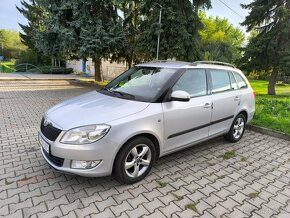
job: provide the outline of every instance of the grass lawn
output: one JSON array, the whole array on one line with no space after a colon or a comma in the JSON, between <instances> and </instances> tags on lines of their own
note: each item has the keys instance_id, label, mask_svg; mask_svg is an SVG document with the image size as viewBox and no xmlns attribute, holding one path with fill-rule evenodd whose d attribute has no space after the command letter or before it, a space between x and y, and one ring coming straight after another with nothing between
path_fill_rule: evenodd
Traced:
<instances>
[{"instance_id":1,"label":"grass lawn","mask_svg":"<svg viewBox=\"0 0 290 218\"><path fill-rule=\"evenodd\" d=\"M256 110L254 118L251 124L271 129L279 131L290 134L290 85L276 85L276 90L277 96L271 96L267 95L267 91L268 81L260 81L256 80L254 81L250 81L252 87L255 91L257 95L256 102Z\"/></svg>"},{"instance_id":2,"label":"grass lawn","mask_svg":"<svg viewBox=\"0 0 290 218\"><path fill-rule=\"evenodd\" d=\"M255 90L256 94L261 95L265 95L267 94L268 82L269 81L259 80L253 80L249 82L254 90ZM288 84L279 84L275 86L276 94L278 95L290 95L290 85Z\"/></svg>"}]
</instances>

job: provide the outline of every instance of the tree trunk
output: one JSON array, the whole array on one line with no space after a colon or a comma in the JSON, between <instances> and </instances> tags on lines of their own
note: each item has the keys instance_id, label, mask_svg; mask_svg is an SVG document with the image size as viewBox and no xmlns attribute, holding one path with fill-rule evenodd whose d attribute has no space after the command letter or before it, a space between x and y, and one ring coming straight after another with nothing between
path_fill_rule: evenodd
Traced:
<instances>
[{"instance_id":1,"label":"tree trunk","mask_svg":"<svg viewBox=\"0 0 290 218\"><path fill-rule=\"evenodd\" d=\"M132 66L133 59L131 55L129 58L129 55L126 59L127 65L129 70L131 68Z\"/></svg>"},{"instance_id":2,"label":"tree trunk","mask_svg":"<svg viewBox=\"0 0 290 218\"><path fill-rule=\"evenodd\" d=\"M275 89L275 85L277 80L278 72L278 70L274 68L269 79L268 90L268 95L276 95Z\"/></svg>"},{"instance_id":3,"label":"tree trunk","mask_svg":"<svg viewBox=\"0 0 290 218\"><path fill-rule=\"evenodd\" d=\"M98 55L97 54L94 58L94 62L95 76L95 81L99 81L103 82L102 66L102 60L100 56Z\"/></svg>"}]
</instances>

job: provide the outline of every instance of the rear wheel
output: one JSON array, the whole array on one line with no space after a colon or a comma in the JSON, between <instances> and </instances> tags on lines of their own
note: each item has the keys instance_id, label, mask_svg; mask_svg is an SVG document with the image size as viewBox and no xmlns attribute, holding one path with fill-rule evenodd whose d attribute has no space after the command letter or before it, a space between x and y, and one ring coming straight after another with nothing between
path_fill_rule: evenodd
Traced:
<instances>
[{"instance_id":1,"label":"rear wheel","mask_svg":"<svg viewBox=\"0 0 290 218\"><path fill-rule=\"evenodd\" d=\"M243 114L239 114L234 120L231 127L230 131L225 135L225 139L230 142L235 142L239 141L242 137L244 133L245 129L246 119L244 115Z\"/></svg>"},{"instance_id":2,"label":"rear wheel","mask_svg":"<svg viewBox=\"0 0 290 218\"><path fill-rule=\"evenodd\" d=\"M156 152L155 146L151 140L145 137L138 137L128 142L122 147L115 160L114 167L114 172L116 179L120 182L129 184L137 182L141 180L146 177L146 176L150 171L155 160Z\"/></svg>"}]
</instances>

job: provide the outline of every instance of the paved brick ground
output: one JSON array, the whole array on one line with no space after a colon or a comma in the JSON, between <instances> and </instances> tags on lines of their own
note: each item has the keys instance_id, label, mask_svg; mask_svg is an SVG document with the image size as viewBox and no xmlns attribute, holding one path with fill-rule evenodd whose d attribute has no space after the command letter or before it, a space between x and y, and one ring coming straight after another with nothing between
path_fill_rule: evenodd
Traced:
<instances>
[{"instance_id":1,"label":"paved brick ground","mask_svg":"<svg viewBox=\"0 0 290 218\"><path fill-rule=\"evenodd\" d=\"M160 159L155 165L151 173L145 180L133 185L121 185L111 177L101 178L88 178L64 175L52 170L41 157L37 140L37 132L40 120L44 112L50 107L60 101L93 89L93 87L84 87L63 81L46 82L38 81L25 81L21 82L0 82L0 215L6 217L109 217L193 217L197 216L206 217L290 217L290 142L284 140L248 131L240 142L235 144L226 143L221 137ZM225 152L235 150L236 156L228 160L222 160Z\"/></svg>"}]
</instances>

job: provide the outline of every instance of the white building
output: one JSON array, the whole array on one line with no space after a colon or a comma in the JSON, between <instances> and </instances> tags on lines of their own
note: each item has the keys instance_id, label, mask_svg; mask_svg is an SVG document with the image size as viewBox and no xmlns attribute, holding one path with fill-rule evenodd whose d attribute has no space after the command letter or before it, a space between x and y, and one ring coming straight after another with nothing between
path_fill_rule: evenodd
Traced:
<instances>
[{"instance_id":1,"label":"white building","mask_svg":"<svg viewBox=\"0 0 290 218\"><path fill-rule=\"evenodd\" d=\"M103 60L102 63L102 69L103 75L105 80L111 80L119 75L126 70L127 70L127 67L125 63L117 63L115 62L111 63L108 61ZM87 58L89 59L85 62L82 60L70 60L66 61L66 67L69 68L73 68L74 72L83 72L87 74L89 76L95 76L94 63L91 58Z\"/></svg>"}]
</instances>

